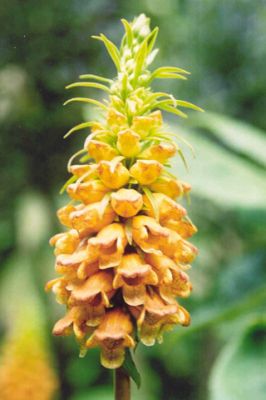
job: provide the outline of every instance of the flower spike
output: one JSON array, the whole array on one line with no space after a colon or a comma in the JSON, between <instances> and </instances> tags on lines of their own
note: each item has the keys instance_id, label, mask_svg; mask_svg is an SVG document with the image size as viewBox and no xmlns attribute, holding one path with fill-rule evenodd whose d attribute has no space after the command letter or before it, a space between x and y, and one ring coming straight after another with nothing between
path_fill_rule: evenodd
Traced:
<instances>
[{"instance_id":1,"label":"flower spike","mask_svg":"<svg viewBox=\"0 0 266 400\"><path fill-rule=\"evenodd\" d=\"M185 162L182 151L172 139L176 134L165 130L162 112L168 112L186 118L183 108L203 111L199 107L187 101L177 99L169 93L153 92L150 86L155 79L187 79L189 72L181 68L167 66L151 70L150 66L158 50L154 48L159 28L151 30L149 19L142 13L131 22L121 19L125 32L119 48L103 34L93 37L103 43L117 70L117 76L113 79L91 74L80 75L81 81L68 85L67 89L80 87L103 90L107 97L101 101L84 97L74 97L64 103L81 102L100 107L104 116L103 121L86 121L78 124L67 132L66 137L79 130L88 131L83 149L77 152L69 161L68 170L72 175L64 187L71 199L70 203L58 211L58 218L69 230L56 235L49 241L55 248L57 278L47 283L47 290L52 289L58 302L65 305L66 313L55 325L53 332L56 336L73 334L80 344L82 351L97 346L101 348L101 363L107 368L119 368L123 363L126 355L139 341L148 346L162 340L163 333L176 325L188 326L190 319L189 313L178 303L177 298L184 299L190 295L192 288L187 271L198 250L187 240L198 231L189 218L186 209L175 200L190 192L190 185L179 180L167 170L170 158L177 153ZM83 156L76 164L71 164L77 156Z\"/></svg>"}]
</instances>

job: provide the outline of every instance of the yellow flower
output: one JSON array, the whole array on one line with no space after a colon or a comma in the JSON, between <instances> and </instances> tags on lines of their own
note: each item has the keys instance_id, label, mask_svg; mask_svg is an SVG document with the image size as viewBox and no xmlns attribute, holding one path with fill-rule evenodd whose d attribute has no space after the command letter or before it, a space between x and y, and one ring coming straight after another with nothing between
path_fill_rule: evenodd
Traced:
<instances>
[{"instance_id":1,"label":"yellow flower","mask_svg":"<svg viewBox=\"0 0 266 400\"><path fill-rule=\"evenodd\" d=\"M113 284L114 289L122 288L123 297L125 301L128 305L135 306L139 305L144 304L146 292L146 285L155 285L158 283L158 279L156 273L152 270L151 266L145 263L137 253L127 254L128 255L123 256L122 260L117 270L116 275L114 279Z\"/></svg>"},{"instance_id":2,"label":"yellow flower","mask_svg":"<svg viewBox=\"0 0 266 400\"><path fill-rule=\"evenodd\" d=\"M169 230L166 228L164 228L159 224L152 218L145 216L137 216L132 218L132 234L134 242L145 252L150 253L161 254L161 249L162 245L167 243L168 238L169 234Z\"/></svg>"},{"instance_id":3,"label":"yellow flower","mask_svg":"<svg viewBox=\"0 0 266 400\"><path fill-rule=\"evenodd\" d=\"M59 385L56 375L52 367L45 341L40 337L40 333L33 330L21 328L14 334L2 343L2 350L0 372L0 396L1 400L50 400L54 397Z\"/></svg>"},{"instance_id":4,"label":"yellow flower","mask_svg":"<svg viewBox=\"0 0 266 400\"><path fill-rule=\"evenodd\" d=\"M125 168L121 162L101 161L98 166L98 170L99 176L104 185L109 188L113 189L117 189L125 185L129 180L129 172L126 167Z\"/></svg>"},{"instance_id":5,"label":"yellow flower","mask_svg":"<svg viewBox=\"0 0 266 400\"><path fill-rule=\"evenodd\" d=\"M106 117L108 126L113 130L115 131L119 129L120 130L126 127L127 125L127 120L126 116L118 111L114 108L109 108L108 112Z\"/></svg>"},{"instance_id":6,"label":"yellow flower","mask_svg":"<svg viewBox=\"0 0 266 400\"><path fill-rule=\"evenodd\" d=\"M99 261L99 268L102 269L111 268L116 266L120 263L127 241L126 237L125 230L122 224L114 223L107 226L100 231L97 236L89 239L88 244L87 250L88 258L91 262Z\"/></svg>"},{"instance_id":7,"label":"yellow flower","mask_svg":"<svg viewBox=\"0 0 266 400\"><path fill-rule=\"evenodd\" d=\"M143 205L143 201L142 196L140 193L133 189L121 189L116 192L111 193L111 204L113 209L116 213L118 215L127 218L132 217L138 213L141 209Z\"/></svg>"},{"instance_id":8,"label":"yellow flower","mask_svg":"<svg viewBox=\"0 0 266 400\"><path fill-rule=\"evenodd\" d=\"M118 134L117 147L119 151L123 156L128 157L133 157L137 156L140 151L141 148L140 143L140 136L131 129L125 129L127 130L120 131Z\"/></svg>"},{"instance_id":9,"label":"yellow flower","mask_svg":"<svg viewBox=\"0 0 266 400\"><path fill-rule=\"evenodd\" d=\"M142 139L149 135L150 131L154 128L160 127L162 124L162 116L160 111L156 111L147 116L137 116L133 117L133 122L131 128L140 135Z\"/></svg>"},{"instance_id":10,"label":"yellow flower","mask_svg":"<svg viewBox=\"0 0 266 400\"><path fill-rule=\"evenodd\" d=\"M138 160L130 169L130 175L137 180L140 184L145 185L149 185L155 181L159 176L161 172L163 167L159 162L151 160Z\"/></svg>"},{"instance_id":11,"label":"yellow flower","mask_svg":"<svg viewBox=\"0 0 266 400\"><path fill-rule=\"evenodd\" d=\"M130 336L133 330L133 326L128 314L124 312L119 308L117 308L106 312L106 313L98 328L94 332L91 337L87 340L86 344L87 348L99 346L101 347L101 364L107 368L119 368L123 364L124 358L125 348L129 347L130 348L135 346L135 343L132 337Z\"/></svg>"},{"instance_id":12,"label":"yellow flower","mask_svg":"<svg viewBox=\"0 0 266 400\"><path fill-rule=\"evenodd\" d=\"M165 142L161 142L161 143L153 145L152 145L146 149L138 155L139 158L144 159L155 160L163 164L169 159L169 158L174 156L176 152L176 147L173 143Z\"/></svg>"},{"instance_id":13,"label":"yellow flower","mask_svg":"<svg viewBox=\"0 0 266 400\"><path fill-rule=\"evenodd\" d=\"M67 192L72 199L81 201L85 204L89 204L102 200L103 198L109 190L110 189L103 184L103 183L98 180L92 180L82 183L78 183L70 184L67 188Z\"/></svg>"},{"instance_id":14,"label":"yellow flower","mask_svg":"<svg viewBox=\"0 0 266 400\"><path fill-rule=\"evenodd\" d=\"M112 147L108 144L100 141L94 140L92 140L89 136L84 145L84 147L88 152L91 157L97 162L101 161L102 160L111 160L116 156L118 155L118 152Z\"/></svg>"},{"instance_id":15,"label":"yellow flower","mask_svg":"<svg viewBox=\"0 0 266 400\"><path fill-rule=\"evenodd\" d=\"M57 216L61 224L66 226L70 228L72 227L71 219L70 218L70 214L74 211L76 211L76 207L71 204L70 204L60 208L57 212Z\"/></svg>"},{"instance_id":16,"label":"yellow flower","mask_svg":"<svg viewBox=\"0 0 266 400\"><path fill-rule=\"evenodd\" d=\"M97 177L97 164L79 164L75 165L72 165L68 168L71 173L79 178L83 178L84 181L92 179Z\"/></svg>"}]
</instances>

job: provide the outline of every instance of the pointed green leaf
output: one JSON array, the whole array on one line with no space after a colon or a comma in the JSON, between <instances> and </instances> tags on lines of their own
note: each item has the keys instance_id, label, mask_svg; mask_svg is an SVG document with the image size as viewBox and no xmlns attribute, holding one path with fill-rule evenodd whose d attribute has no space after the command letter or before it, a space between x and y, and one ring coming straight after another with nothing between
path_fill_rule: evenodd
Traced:
<instances>
[{"instance_id":1,"label":"pointed green leaf","mask_svg":"<svg viewBox=\"0 0 266 400\"><path fill-rule=\"evenodd\" d=\"M155 27L149 35L148 34L147 40L148 44L148 48L147 50L148 54L151 53L152 50L156 41L158 35L159 29L158 27Z\"/></svg>"},{"instance_id":2,"label":"pointed green leaf","mask_svg":"<svg viewBox=\"0 0 266 400\"><path fill-rule=\"evenodd\" d=\"M66 138L76 131L91 127L92 126L96 123L92 121L93 122L85 122L77 125L70 129L64 136L64 138Z\"/></svg>"},{"instance_id":3,"label":"pointed green leaf","mask_svg":"<svg viewBox=\"0 0 266 400\"><path fill-rule=\"evenodd\" d=\"M129 349L126 349L125 354L125 359L123 364L122 367L127 374L133 379L139 389L141 385L141 376L132 357L132 355Z\"/></svg>"},{"instance_id":4,"label":"pointed green leaf","mask_svg":"<svg viewBox=\"0 0 266 400\"><path fill-rule=\"evenodd\" d=\"M116 67L119 72L120 70L120 54L118 49L113 42L112 42L103 34L99 35L101 36L91 36L95 39L99 40L103 42L108 52Z\"/></svg>"},{"instance_id":5,"label":"pointed green leaf","mask_svg":"<svg viewBox=\"0 0 266 400\"><path fill-rule=\"evenodd\" d=\"M153 194L148 187L143 187L143 190L145 194L149 200L150 202L154 213L155 219L158 223L159 219L159 209L158 204L156 200L156 199Z\"/></svg>"},{"instance_id":6,"label":"pointed green leaf","mask_svg":"<svg viewBox=\"0 0 266 400\"><path fill-rule=\"evenodd\" d=\"M113 82L112 80L98 75L90 74L84 74L79 76L80 79L92 79L108 83L112 83Z\"/></svg>"},{"instance_id":7,"label":"pointed green leaf","mask_svg":"<svg viewBox=\"0 0 266 400\"><path fill-rule=\"evenodd\" d=\"M63 103L64 106L73 102L82 102L96 105L97 106L104 109L105 110L107 110L107 106L102 103L101 102L91 98L75 97L77 98L72 98Z\"/></svg>"},{"instance_id":8,"label":"pointed green leaf","mask_svg":"<svg viewBox=\"0 0 266 400\"><path fill-rule=\"evenodd\" d=\"M76 82L71 84L70 83L67 87L66 85L66 89L69 89L77 87L83 87L88 88L86 87L96 88L104 91L110 93L110 89L106 86L105 85L94 82Z\"/></svg>"},{"instance_id":9,"label":"pointed green leaf","mask_svg":"<svg viewBox=\"0 0 266 400\"><path fill-rule=\"evenodd\" d=\"M70 184L75 182L77 179L78 178L74 175L70 177L61 188L59 193L62 194L63 194L66 189Z\"/></svg>"},{"instance_id":10,"label":"pointed green leaf","mask_svg":"<svg viewBox=\"0 0 266 400\"><path fill-rule=\"evenodd\" d=\"M126 36L127 43L129 47L131 47L133 39L133 34L131 26L127 20L125 19L121 19L121 21L124 27Z\"/></svg>"},{"instance_id":11,"label":"pointed green leaf","mask_svg":"<svg viewBox=\"0 0 266 400\"><path fill-rule=\"evenodd\" d=\"M181 100L177 100L176 98L175 102L176 100L176 105L179 106L183 107L190 108L197 111L203 112L205 111L201 108L197 106L192 103L185 101Z\"/></svg>"},{"instance_id":12,"label":"pointed green leaf","mask_svg":"<svg viewBox=\"0 0 266 400\"><path fill-rule=\"evenodd\" d=\"M179 116L183 118L187 118L188 117L187 114L184 113L180 110L168 105L160 105L159 108L166 111L174 114Z\"/></svg>"}]
</instances>

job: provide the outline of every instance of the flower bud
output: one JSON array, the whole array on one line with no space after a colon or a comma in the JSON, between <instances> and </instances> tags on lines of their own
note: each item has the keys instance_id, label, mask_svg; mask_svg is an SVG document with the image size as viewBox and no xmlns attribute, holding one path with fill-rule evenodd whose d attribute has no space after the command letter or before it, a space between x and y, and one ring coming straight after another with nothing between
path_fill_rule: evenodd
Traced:
<instances>
[{"instance_id":1,"label":"flower bud","mask_svg":"<svg viewBox=\"0 0 266 400\"><path fill-rule=\"evenodd\" d=\"M145 185L149 185L155 181L159 176L161 172L163 167L162 166L159 162L151 160L138 160L130 169L130 173L132 177L136 179L140 184Z\"/></svg>"},{"instance_id":2,"label":"flower bud","mask_svg":"<svg viewBox=\"0 0 266 400\"><path fill-rule=\"evenodd\" d=\"M133 217L135 215L141 210L143 204L142 195L135 190L133 189L120 189L116 192L111 193L111 204L114 211L120 216L127 218Z\"/></svg>"},{"instance_id":3,"label":"flower bud","mask_svg":"<svg viewBox=\"0 0 266 400\"><path fill-rule=\"evenodd\" d=\"M135 157L140 151L140 136L130 129L125 129L127 130L120 131L118 134L117 147L119 151L123 156L128 157Z\"/></svg>"},{"instance_id":4,"label":"flower bud","mask_svg":"<svg viewBox=\"0 0 266 400\"><path fill-rule=\"evenodd\" d=\"M99 163L98 170L99 176L101 180L105 186L111 189L117 189L126 184L129 180L129 172L126 167L125 168L121 162L114 162L102 161Z\"/></svg>"}]
</instances>

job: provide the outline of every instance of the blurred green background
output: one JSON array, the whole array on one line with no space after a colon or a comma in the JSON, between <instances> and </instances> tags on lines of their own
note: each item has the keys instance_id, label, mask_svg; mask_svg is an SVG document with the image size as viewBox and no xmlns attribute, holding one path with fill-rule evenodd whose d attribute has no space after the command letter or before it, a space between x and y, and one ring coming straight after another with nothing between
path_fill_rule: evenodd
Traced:
<instances>
[{"instance_id":1,"label":"blurred green background","mask_svg":"<svg viewBox=\"0 0 266 400\"><path fill-rule=\"evenodd\" d=\"M169 121L175 131L182 134L195 147L196 159L187 153L190 170L186 171L180 161L176 160L173 167L176 173L192 183L193 189L188 211L200 231L193 240L201 251L190 273L194 289L191 298L182 303L192 312L192 325L188 328L178 328L165 336L164 344L148 348L140 345L135 356L144 380L140 390L133 388L133 400L263 400L266 392L266 316L265 312L266 294L266 181L265 177L266 157L266 95L266 5L264 0L223 0L136 0L132 2L119 0L47 0L43 1L1 0L0 13L1 34L0 47L1 200L0 235L1 259L1 305L0 330L3 349L12 326L18 330L18 303L30 326L29 310L37 311L44 327L41 333L46 338L44 351L49 352L60 384L56 399L77 400L112 399L112 375L99 366L97 351L90 351L85 358L79 360L77 346L73 339L51 338L50 333L52 325L63 312L62 306L55 305L53 295L44 295L43 288L46 281L54 277L52 249L47 245L49 237L60 230L55 215L56 210L66 199L57 193L67 178L66 163L71 154L82 146L85 134L74 135L64 141L63 136L72 126L93 115L93 108L74 105L64 108L61 104L70 96L63 88L83 73L95 73L113 77L114 69L103 47L89 36L103 32L117 44L122 34L121 18L131 18L144 11L160 29L157 46L161 49L153 66L176 65L192 72L189 82L163 80L163 88L170 91L178 98L192 101L207 110L205 114L190 113L190 120L183 122L177 118Z\"/></svg>"}]
</instances>

